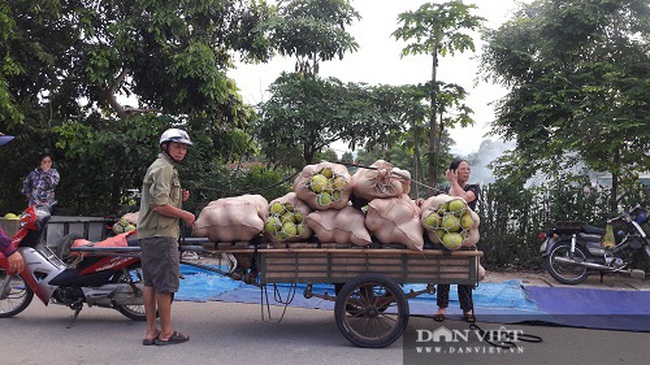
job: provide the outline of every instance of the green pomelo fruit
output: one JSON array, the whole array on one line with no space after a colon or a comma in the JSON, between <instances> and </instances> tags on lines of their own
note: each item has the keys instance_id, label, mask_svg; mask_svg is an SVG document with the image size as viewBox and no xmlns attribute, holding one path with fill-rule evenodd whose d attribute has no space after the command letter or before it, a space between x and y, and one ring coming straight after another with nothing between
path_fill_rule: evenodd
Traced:
<instances>
[{"instance_id":1,"label":"green pomelo fruit","mask_svg":"<svg viewBox=\"0 0 650 365\"><path fill-rule=\"evenodd\" d=\"M294 214L289 212L288 212L284 214L283 214L280 219L283 225L284 224L288 222L291 223L296 223Z\"/></svg>"},{"instance_id":2,"label":"green pomelo fruit","mask_svg":"<svg viewBox=\"0 0 650 365\"><path fill-rule=\"evenodd\" d=\"M320 193L326 189L328 184L328 180L327 179L324 175L320 174L316 174L311 178L310 183L311 190L317 193Z\"/></svg>"},{"instance_id":3,"label":"green pomelo fruit","mask_svg":"<svg viewBox=\"0 0 650 365\"><path fill-rule=\"evenodd\" d=\"M441 227L449 232L455 232L459 230L460 228L460 220L455 216L451 214L447 214L443 217Z\"/></svg>"},{"instance_id":4,"label":"green pomelo fruit","mask_svg":"<svg viewBox=\"0 0 650 365\"><path fill-rule=\"evenodd\" d=\"M292 204L288 203L286 203L285 206L284 206L287 211L292 212L294 211L294 206Z\"/></svg>"},{"instance_id":5,"label":"green pomelo fruit","mask_svg":"<svg viewBox=\"0 0 650 365\"><path fill-rule=\"evenodd\" d=\"M299 223L303 222L303 213L297 210L293 212L294 218L294 222Z\"/></svg>"},{"instance_id":6,"label":"green pomelo fruit","mask_svg":"<svg viewBox=\"0 0 650 365\"><path fill-rule=\"evenodd\" d=\"M317 195L317 203L322 206L327 206L331 204L332 200L332 199L329 193L323 192Z\"/></svg>"},{"instance_id":7,"label":"green pomelo fruit","mask_svg":"<svg viewBox=\"0 0 650 365\"><path fill-rule=\"evenodd\" d=\"M442 229L437 229L439 230L435 230L437 231L435 232L438 237L438 238L442 240L442 239L447 232L446 231Z\"/></svg>"},{"instance_id":8,"label":"green pomelo fruit","mask_svg":"<svg viewBox=\"0 0 650 365\"><path fill-rule=\"evenodd\" d=\"M270 208L270 212L274 214L279 214L277 215L284 213L285 210L284 205L278 202L276 202L272 204Z\"/></svg>"},{"instance_id":9,"label":"green pomelo fruit","mask_svg":"<svg viewBox=\"0 0 650 365\"><path fill-rule=\"evenodd\" d=\"M428 228L430 228L437 229L440 225L441 221L441 217L436 213L435 212L428 215L425 219L425 223Z\"/></svg>"},{"instance_id":10,"label":"green pomelo fruit","mask_svg":"<svg viewBox=\"0 0 650 365\"><path fill-rule=\"evenodd\" d=\"M297 231L297 235L301 237L304 237L306 230L306 228L304 224L298 224L297 226L296 224Z\"/></svg>"},{"instance_id":11,"label":"green pomelo fruit","mask_svg":"<svg viewBox=\"0 0 650 365\"><path fill-rule=\"evenodd\" d=\"M341 199L341 192L337 190L338 191L333 191L331 195L333 201L340 201Z\"/></svg>"},{"instance_id":12,"label":"green pomelo fruit","mask_svg":"<svg viewBox=\"0 0 650 365\"><path fill-rule=\"evenodd\" d=\"M289 237L294 236L297 234L297 230L296 225L290 222L285 222L282 226L282 232L284 233Z\"/></svg>"},{"instance_id":13,"label":"green pomelo fruit","mask_svg":"<svg viewBox=\"0 0 650 365\"><path fill-rule=\"evenodd\" d=\"M272 234L275 234L282 226L282 224L279 218L275 217L269 217L266 222L265 225L265 232Z\"/></svg>"},{"instance_id":14,"label":"green pomelo fruit","mask_svg":"<svg viewBox=\"0 0 650 365\"><path fill-rule=\"evenodd\" d=\"M463 201L459 199L458 199L448 202L448 211L449 211L456 214L456 215L460 217L462 212L465 210L465 205Z\"/></svg>"},{"instance_id":15,"label":"green pomelo fruit","mask_svg":"<svg viewBox=\"0 0 650 365\"><path fill-rule=\"evenodd\" d=\"M465 213L461 218L461 219L460 223L462 228L466 230L471 228L473 226L474 222L473 218L472 217L469 213Z\"/></svg>"},{"instance_id":16,"label":"green pomelo fruit","mask_svg":"<svg viewBox=\"0 0 650 365\"><path fill-rule=\"evenodd\" d=\"M333 173L331 169L326 167L321 170L320 173L321 174L328 179L332 177L333 175Z\"/></svg>"},{"instance_id":17,"label":"green pomelo fruit","mask_svg":"<svg viewBox=\"0 0 650 365\"><path fill-rule=\"evenodd\" d=\"M447 248L451 250L455 250L460 248L463 240L463 237L458 233L451 232L446 234L445 234L442 239L443 245Z\"/></svg>"},{"instance_id":18,"label":"green pomelo fruit","mask_svg":"<svg viewBox=\"0 0 650 365\"><path fill-rule=\"evenodd\" d=\"M331 187L335 190L340 190L344 188L346 184L345 179L339 176L338 176L331 180Z\"/></svg>"}]
</instances>

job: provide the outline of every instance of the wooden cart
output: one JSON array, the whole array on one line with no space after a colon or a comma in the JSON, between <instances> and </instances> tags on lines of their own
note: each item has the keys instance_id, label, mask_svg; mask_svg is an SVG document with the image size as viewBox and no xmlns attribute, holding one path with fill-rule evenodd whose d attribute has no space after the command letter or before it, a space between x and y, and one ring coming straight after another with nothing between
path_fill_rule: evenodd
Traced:
<instances>
[{"instance_id":1,"label":"wooden cart","mask_svg":"<svg viewBox=\"0 0 650 365\"><path fill-rule=\"evenodd\" d=\"M193 239L189 245L181 245L181 251L197 251L220 258L217 267L201 265L189 260L181 260L182 263L216 272L264 288L269 284L306 284L303 295L307 298L315 297L335 302L335 320L340 331L348 340L357 346L375 348L386 347L400 338L409 321L409 305L407 299L426 293L435 293L434 284L451 284L474 285L478 284L478 265L483 252L474 250L451 251L430 249L422 251L384 248L262 248L258 246L238 247L234 245L220 245L200 239ZM140 255L139 247L108 248L96 247L70 249L88 255L110 252L116 255ZM314 283L329 283L333 285L335 295L314 293L311 288ZM427 284L426 289L404 293L402 284Z\"/></svg>"},{"instance_id":2,"label":"wooden cart","mask_svg":"<svg viewBox=\"0 0 650 365\"><path fill-rule=\"evenodd\" d=\"M340 331L349 341L358 346L376 348L388 346L399 339L407 325L409 317L409 305L407 299L426 293L434 293L434 284L453 284L474 285L478 284L478 265L483 253L475 250L447 251L439 250L375 249L356 248L344 249L307 248L227 248L212 245L212 252L236 257L239 267L233 276L259 286L283 283L293 284L304 283L306 287L304 294L305 298L317 297L335 302L335 319ZM312 293L312 283L332 283L335 288L335 295ZM428 284L425 290L404 293L401 284Z\"/></svg>"}]
</instances>

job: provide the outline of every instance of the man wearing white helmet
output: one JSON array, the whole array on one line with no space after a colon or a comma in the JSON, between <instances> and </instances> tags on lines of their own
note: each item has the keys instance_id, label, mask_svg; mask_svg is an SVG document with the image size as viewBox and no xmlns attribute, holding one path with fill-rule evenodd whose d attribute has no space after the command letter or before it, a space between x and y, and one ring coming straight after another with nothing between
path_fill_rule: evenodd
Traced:
<instances>
[{"instance_id":1,"label":"man wearing white helmet","mask_svg":"<svg viewBox=\"0 0 650 365\"><path fill-rule=\"evenodd\" d=\"M191 226L195 221L194 214L181 208L183 203L189 198L189 191L182 189L175 165L184 159L188 148L192 143L187 133L179 129L173 128L165 131L161 136L159 144L161 151L156 161L149 167L143 182L138 229L138 236L142 252L142 266L145 285L143 292L143 299L147 320L147 329L143 345L162 345L182 343L189 340L188 336L174 329L171 323L171 307L174 293L178 291L180 270L179 261L178 238L180 234L179 219ZM156 312L160 317L160 329L156 323Z\"/></svg>"}]
</instances>

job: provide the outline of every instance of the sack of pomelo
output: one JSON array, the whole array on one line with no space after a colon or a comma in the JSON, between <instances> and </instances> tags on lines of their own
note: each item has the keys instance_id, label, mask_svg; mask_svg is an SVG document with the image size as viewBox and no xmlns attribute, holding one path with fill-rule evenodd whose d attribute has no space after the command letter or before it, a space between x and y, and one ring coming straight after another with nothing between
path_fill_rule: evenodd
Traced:
<instances>
[{"instance_id":1,"label":"sack of pomelo","mask_svg":"<svg viewBox=\"0 0 650 365\"><path fill-rule=\"evenodd\" d=\"M300 174L294 182L293 189L301 200L305 202L313 209L321 210L330 209L341 209L347 205L352 191L352 180L347 168L343 165L324 161L317 164L305 166Z\"/></svg>"},{"instance_id":2,"label":"sack of pomelo","mask_svg":"<svg viewBox=\"0 0 650 365\"><path fill-rule=\"evenodd\" d=\"M408 195L404 194L398 197L375 199L369 202L365 223L369 231L383 244L390 244L395 243L403 245L410 249L422 251L424 245L423 232L423 228L419 220L420 214L420 209Z\"/></svg>"},{"instance_id":3,"label":"sack of pomelo","mask_svg":"<svg viewBox=\"0 0 650 365\"><path fill-rule=\"evenodd\" d=\"M479 216L468 207L464 199L443 194L428 198L421 206L421 223L425 230L429 239L433 242L441 244L450 250L456 250L461 248L461 246L475 246L479 239L478 227L480 223Z\"/></svg>"},{"instance_id":4,"label":"sack of pomelo","mask_svg":"<svg viewBox=\"0 0 650 365\"><path fill-rule=\"evenodd\" d=\"M372 243L370 235L365 225L365 217L362 212L349 205L339 210L331 210L315 211L309 214L306 219L308 225L314 232L319 241L326 244L331 243L338 243L340 244L351 243L358 246L366 246Z\"/></svg>"},{"instance_id":5,"label":"sack of pomelo","mask_svg":"<svg viewBox=\"0 0 650 365\"><path fill-rule=\"evenodd\" d=\"M195 223L193 235L200 237L208 237L211 241L220 242L248 241L259 235L262 232L267 213L268 202L262 195L243 195L236 197L231 197L219 199L211 202L201 211Z\"/></svg>"},{"instance_id":6,"label":"sack of pomelo","mask_svg":"<svg viewBox=\"0 0 650 365\"><path fill-rule=\"evenodd\" d=\"M312 235L312 231L306 224L305 219L312 210L307 204L300 200L294 192L291 192L270 202L268 206L268 215L265 221L264 228L264 235L273 243L302 241L307 239Z\"/></svg>"},{"instance_id":7,"label":"sack of pomelo","mask_svg":"<svg viewBox=\"0 0 650 365\"><path fill-rule=\"evenodd\" d=\"M371 169L363 168L358 169L352 176L353 196L370 201L377 198L384 198L397 197L410 192L410 174L408 171L399 169L387 162L382 160L378 160L371 165Z\"/></svg>"}]
</instances>

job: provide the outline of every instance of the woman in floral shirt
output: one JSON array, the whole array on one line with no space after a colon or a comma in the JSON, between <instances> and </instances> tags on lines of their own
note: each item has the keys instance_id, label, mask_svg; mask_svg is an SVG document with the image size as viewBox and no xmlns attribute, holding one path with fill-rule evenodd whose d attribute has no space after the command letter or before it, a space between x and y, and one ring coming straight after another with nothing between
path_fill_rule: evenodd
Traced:
<instances>
[{"instance_id":1,"label":"woman in floral shirt","mask_svg":"<svg viewBox=\"0 0 650 365\"><path fill-rule=\"evenodd\" d=\"M28 199L28 205L45 204L51 207L57 203L54 190L60 181L60 177L58 171L52 167L52 159L50 155L46 154L42 156L40 166L30 173L23 182L23 187L22 192Z\"/></svg>"}]
</instances>

